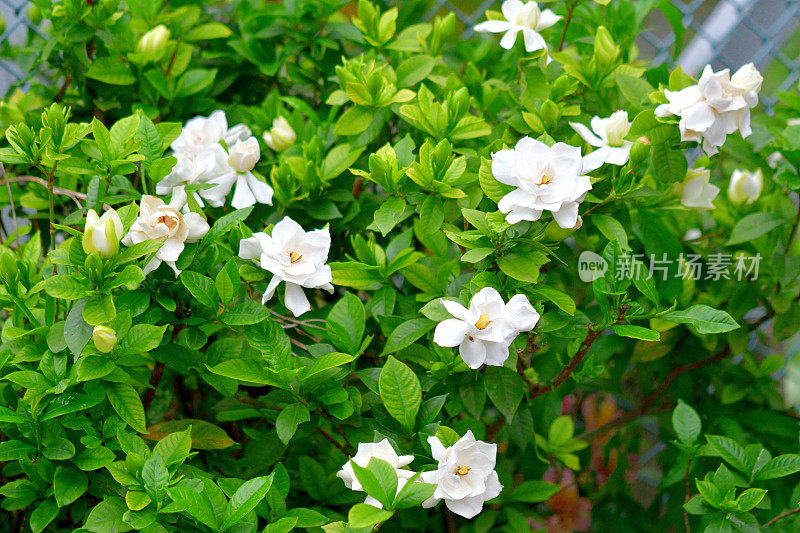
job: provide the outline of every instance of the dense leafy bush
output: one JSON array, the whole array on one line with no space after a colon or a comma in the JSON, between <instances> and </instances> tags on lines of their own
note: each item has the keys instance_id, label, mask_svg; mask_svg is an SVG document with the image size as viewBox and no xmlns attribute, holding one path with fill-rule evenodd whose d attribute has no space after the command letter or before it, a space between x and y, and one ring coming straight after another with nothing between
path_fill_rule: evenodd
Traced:
<instances>
[{"instance_id":1,"label":"dense leafy bush","mask_svg":"<svg viewBox=\"0 0 800 533\"><path fill-rule=\"evenodd\" d=\"M47 33L7 52L32 75L0 105L6 173L2 193L12 228L0 249L2 332L0 351L0 487L5 531L167 531L466 531L796 531L800 492L796 397L776 379L786 362L779 344L800 330L800 243L797 237L800 152L800 95L784 94L772 117L757 107L762 76L749 64L734 73L707 68L699 79L639 60L634 39L655 1L525 3L506 0L466 37L452 12L421 21L427 2L403 2L400 9L342 0L200 2L35 0ZM681 22L663 1L668 19Z\"/></svg>"}]
</instances>

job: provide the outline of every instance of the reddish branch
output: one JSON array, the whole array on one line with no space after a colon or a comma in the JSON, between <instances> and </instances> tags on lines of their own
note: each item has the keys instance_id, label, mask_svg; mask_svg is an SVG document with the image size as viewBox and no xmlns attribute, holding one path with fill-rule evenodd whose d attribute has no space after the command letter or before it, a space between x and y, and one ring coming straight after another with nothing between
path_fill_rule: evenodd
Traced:
<instances>
[{"instance_id":1,"label":"reddish branch","mask_svg":"<svg viewBox=\"0 0 800 533\"><path fill-rule=\"evenodd\" d=\"M146 414L152 402L157 388L163 375L164 367L164 363L158 361L155 366L149 382L149 387L144 394L142 402Z\"/></svg>"},{"instance_id":2,"label":"reddish branch","mask_svg":"<svg viewBox=\"0 0 800 533\"><path fill-rule=\"evenodd\" d=\"M800 507L787 511L777 516L765 524L765 527L769 527L778 521L784 518L795 514L800 513Z\"/></svg>"},{"instance_id":3,"label":"reddish branch","mask_svg":"<svg viewBox=\"0 0 800 533\"><path fill-rule=\"evenodd\" d=\"M607 424L578 436L577 438L584 440L590 439L598 435L603 434L611 430L624 425L631 421L636 419L653 410L658 410L669 409L670 406L666 403L655 406L663 397L665 391L675 379L686 373L701 367L707 366L726 357L730 352L730 348L726 345L720 352L710 357L680 366L674 368L652 393L643 400L639 406L620 417L613 420Z\"/></svg>"},{"instance_id":4,"label":"reddish branch","mask_svg":"<svg viewBox=\"0 0 800 533\"><path fill-rule=\"evenodd\" d=\"M547 384L534 384L531 389L531 400L536 398L556 388L564 382L576 369L588 353L592 345L599 336L603 329L594 329L594 325L590 325L585 338L578 350L567 365L560 371L558 375Z\"/></svg>"}]
</instances>

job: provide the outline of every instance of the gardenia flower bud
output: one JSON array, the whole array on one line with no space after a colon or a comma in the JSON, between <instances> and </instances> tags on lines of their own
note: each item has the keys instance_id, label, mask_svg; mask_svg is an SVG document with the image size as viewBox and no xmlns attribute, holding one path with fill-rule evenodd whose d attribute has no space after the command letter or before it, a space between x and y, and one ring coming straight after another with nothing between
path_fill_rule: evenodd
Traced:
<instances>
[{"instance_id":1,"label":"gardenia flower bud","mask_svg":"<svg viewBox=\"0 0 800 533\"><path fill-rule=\"evenodd\" d=\"M721 189L709 183L710 177L710 171L704 168L688 170L686 177L683 183L677 185L676 191L680 196L681 203L686 207L700 209L714 209L713 201Z\"/></svg>"},{"instance_id":2,"label":"gardenia flower bud","mask_svg":"<svg viewBox=\"0 0 800 533\"><path fill-rule=\"evenodd\" d=\"M738 205L744 203L751 204L757 200L761 192L763 185L763 176L762 172L759 168L754 172L748 172L737 169L732 174L728 189L728 197L734 204Z\"/></svg>"},{"instance_id":3,"label":"gardenia flower bud","mask_svg":"<svg viewBox=\"0 0 800 533\"><path fill-rule=\"evenodd\" d=\"M263 133L263 138L266 144L273 150L277 152L283 151L291 147L296 141L296 134L286 118L280 116L273 121L271 129Z\"/></svg>"},{"instance_id":4,"label":"gardenia flower bud","mask_svg":"<svg viewBox=\"0 0 800 533\"><path fill-rule=\"evenodd\" d=\"M451 447L445 447L437 436L428 437L433 459L439 462L436 470L423 472L421 476L424 482L437 485L433 495L422 504L425 509L435 506L443 498L447 507L454 513L466 518L472 518L481 512L484 502L499 496L503 488L499 481L495 468L496 463L497 445L476 440L470 430Z\"/></svg>"},{"instance_id":5,"label":"gardenia flower bud","mask_svg":"<svg viewBox=\"0 0 800 533\"><path fill-rule=\"evenodd\" d=\"M143 54L158 55L165 49L171 34L170 30L164 24L160 24L149 31L141 37L136 46L136 51Z\"/></svg>"},{"instance_id":6,"label":"gardenia flower bud","mask_svg":"<svg viewBox=\"0 0 800 533\"><path fill-rule=\"evenodd\" d=\"M83 249L87 254L96 253L101 257L106 258L116 255L119 249L119 244L123 231L123 224L117 212L113 209L108 210L100 217L95 210L91 209L87 212L84 233L82 240Z\"/></svg>"},{"instance_id":7,"label":"gardenia flower bud","mask_svg":"<svg viewBox=\"0 0 800 533\"><path fill-rule=\"evenodd\" d=\"M108 353L112 351L117 342L117 338L115 330L107 326L99 325L94 327L92 337L95 348L102 353Z\"/></svg>"},{"instance_id":8,"label":"gardenia flower bud","mask_svg":"<svg viewBox=\"0 0 800 533\"><path fill-rule=\"evenodd\" d=\"M606 163L622 166L628 162L633 142L624 140L633 124L629 122L627 112L619 110L607 118L593 117L590 123L591 130L581 123L570 122L571 126L585 141L596 149L584 157L583 172L589 172L598 168Z\"/></svg>"},{"instance_id":9,"label":"gardenia flower bud","mask_svg":"<svg viewBox=\"0 0 800 533\"><path fill-rule=\"evenodd\" d=\"M630 155L630 160L634 163L638 163L642 162L649 156L650 150L650 144L649 140L645 137L641 137L632 144Z\"/></svg>"},{"instance_id":10,"label":"gardenia flower bud","mask_svg":"<svg viewBox=\"0 0 800 533\"><path fill-rule=\"evenodd\" d=\"M595 60L598 65L606 67L615 63L620 52L619 46L617 46L607 29L601 25L597 30L595 38L594 49L594 54Z\"/></svg>"},{"instance_id":11,"label":"gardenia flower bud","mask_svg":"<svg viewBox=\"0 0 800 533\"><path fill-rule=\"evenodd\" d=\"M237 173L242 173L251 171L260 157L260 149L257 141L254 137L250 137L244 141L239 140L229 151L228 159L228 163Z\"/></svg>"}]
</instances>

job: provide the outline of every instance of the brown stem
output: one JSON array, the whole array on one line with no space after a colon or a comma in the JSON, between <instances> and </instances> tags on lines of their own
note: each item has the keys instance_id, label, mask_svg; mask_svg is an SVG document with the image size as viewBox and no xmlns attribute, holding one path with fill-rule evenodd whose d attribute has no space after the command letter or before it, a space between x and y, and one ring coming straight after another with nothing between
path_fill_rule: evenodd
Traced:
<instances>
[{"instance_id":1,"label":"brown stem","mask_svg":"<svg viewBox=\"0 0 800 533\"><path fill-rule=\"evenodd\" d=\"M778 521L793 514L800 513L800 507L787 511L777 516L765 524L765 527L769 527Z\"/></svg>"},{"instance_id":2,"label":"brown stem","mask_svg":"<svg viewBox=\"0 0 800 533\"><path fill-rule=\"evenodd\" d=\"M74 200L79 209L83 207L79 200L86 200L87 196L86 194L57 187L53 187L53 193L55 194L67 196ZM33 176L20 176L13 178L6 178L3 184L22 182L31 182L41 185L49 190L49 184L47 180ZM104 204L104 209L110 209L111 205Z\"/></svg>"},{"instance_id":3,"label":"brown stem","mask_svg":"<svg viewBox=\"0 0 800 533\"><path fill-rule=\"evenodd\" d=\"M343 445L334 439L331 435L321 428L317 426L316 431L319 433L330 442L346 456L350 455Z\"/></svg>"},{"instance_id":4,"label":"brown stem","mask_svg":"<svg viewBox=\"0 0 800 533\"><path fill-rule=\"evenodd\" d=\"M570 24L574 9L577 5L578 1L576 1L569 4L567 13L565 19L565 24L559 41L558 50L561 51L563 47L567 31Z\"/></svg>"},{"instance_id":5,"label":"brown stem","mask_svg":"<svg viewBox=\"0 0 800 533\"><path fill-rule=\"evenodd\" d=\"M639 406L620 417L615 419L608 423L593 430L584 433L575 438L583 440L588 440L594 437L626 424L631 421L636 419L652 410L660 410L670 408L669 404L663 403L655 407L652 407L663 398L663 394L672 382L683 374L693 370L713 363L726 357L730 352L730 348L726 345L719 353L710 357L674 368L670 373L659 385L654 392L645 398Z\"/></svg>"},{"instance_id":6,"label":"brown stem","mask_svg":"<svg viewBox=\"0 0 800 533\"><path fill-rule=\"evenodd\" d=\"M457 533L457 528L455 520L453 513L449 508L445 507L444 509L445 513L445 520L447 529L447 533Z\"/></svg>"},{"instance_id":7,"label":"brown stem","mask_svg":"<svg viewBox=\"0 0 800 533\"><path fill-rule=\"evenodd\" d=\"M536 384L531 390L531 400L543 395L553 390L563 383L567 378L571 376L590 350L592 345L602 332L602 328L594 329L594 325L590 324L585 338L575 355L571 359L567 366L562 369L556 377L551 380L549 384Z\"/></svg>"},{"instance_id":8,"label":"brown stem","mask_svg":"<svg viewBox=\"0 0 800 533\"><path fill-rule=\"evenodd\" d=\"M689 476L691 468L692 459L690 456L687 460L687 465L685 471L684 477L685 491L685 504L689 501L691 493L690 488ZM691 533L689 517L688 513L684 507L683 511L684 517L684 521L686 533Z\"/></svg>"}]
</instances>

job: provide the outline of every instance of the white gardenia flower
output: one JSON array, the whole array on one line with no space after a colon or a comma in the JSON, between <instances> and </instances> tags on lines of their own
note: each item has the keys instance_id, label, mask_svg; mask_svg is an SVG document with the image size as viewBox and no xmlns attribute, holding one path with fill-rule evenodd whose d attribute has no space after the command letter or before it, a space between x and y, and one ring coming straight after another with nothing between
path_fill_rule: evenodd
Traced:
<instances>
[{"instance_id":1,"label":"white gardenia flower","mask_svg":"<svg viewBox=\"0 0 800 533\"><path fill-rule=\"evenodd\" d=\"M506 305L498 291L490 287L486 287L474 295L470 302L469 309L452 300L441 300L444 307L455 318L447 319L437 324L434 334L434 342L441 347L459 347L460 355L469 368L476 369L484 364L492 366L502 366L509 357L509 346L520 332L529 331L536 325L540 316L530 304L526 296L519 294L511 298Z\"/></svg>"},{"instance_id":2,"label":"white gardenia flower","mask_svg":"<svg viewBox=\"0 0 800 533\"><path fill-rule=\"evenodd\" d=\"M737 205L744 203L751 204L757 200L763 187L763 176L762 172L759 168L754 172L749 172L736 169L732 174L727 192L730 200Z\"/></svg>"},{"instance_id":3,"label":"white gardenia flower","mask_svg":"<svg viewBox=\"0 0 800 533\"><path fill-rule=\"evenodd\" d=\"M277 152L284 151L293 145L297 138L296 134L287 119L282 116L280 116L273 121L271 129L263 133L262 136L266 144L273 150Z\"/></svg>"},{"instance_id":4,"label":"white gardenia flower","mask_svg":"<svg viewBox=\"0 0 800 533\"><path fill-rule=\"evenodd\" d=\"M622 166L628 162L633 142L624 140L632 125L628 118L627 112L619 110L607 118L593 117L590 123L591 129L580 123L570 122L571 127L588 143L597 149L584 157L584 172L591 172L606 163Z\"/></svg>"},{"instance_id":5,"label":"white gardenia flower","mask_svg":"<svg viewBox=\"0 0 800 533\"><path fill-rule=\"evenodd\" d=\"M721 190L717 187L709 183L710 177L710 170L703 168L688 170L686 177L683 183L677 185L676 191L680 196L680 201L685 207L701 209L714 209L713 201Z\"/></svg>"},{"instance_id":6,"label":"white gardenia flower","mask_svg":"<svg viewBox=\"0 0 800 533\"><path fill-rule=\"evenodd\" d=\"M529 137L524 137L516 145L514 149L506 149L492 154L492 174L497 181L517 188L500 199L498 206L500 211L507 214L506 219L508 223L514 224L524 220L536 222L544 211L551 211L555 220L561 228L570 229L575 227L578 222L578 206L592 187L589 176L583 175L584 164L580 148L558 142L551 147Z\"/></svg>"},{"instance_id":7,"label":"white gardenia flower","mask_svg":"<svg viewBox=\"0 0 800 533\"><path fill-rule=\"evenodd\" d=\"M535 1L522 2L521 0L505 0L500 8L506 20L489 20L476 25L474 29L479 32L505 33L500 42L501 46L506 49L511 49L515 44L518 33L522 32L526 51L530 53L542 49L547 50L547 44L539 32L553 25L562 18L548 9L541 10ZM551 60L548 54L547 61Z\"/></svg>"},{"instance_id":8,"label":"white gardenia flower","mask_svg":"<svg viewBox=\"0 0 800 533\"><path fill-rule=\"evenodd\" d=\"M758 104L758 95L763 79L752 63L742 66L731 78L728 68L715 73L710 65L706 66L697 84L675 92L664 90L669 103L658 106L654 112L659 116L678 115L682 141L699 141L708 155L714 155L725 141L727 135L739 130L743 138L750 135L750 110Z\"/></svg>"},{"instance_id":9,"label":"white gardenia flower","mask_svg":"<svg viewBox=\"0 0 800 533\"><path fill-rule=\"evenodd\" d=\"M122 241L127 247L148 240L155 240L163 244L143 270L146 274L156 269L162 262L166 262L174 271L177 278L180 273L175 264L184 249L186 243L196 242L209 231L209 225L199 214L191 212L183 215L174 204L165 204L162 199L152 196L146 195L141 197L139 216Z\"/></svg>"},{"instance_id":10,"label":"white gardenia flower","mask_svg":"<svg viewBox=\"0 0 800 533\"><path fill-rule=\"evenodd\" d=\"M266 303L273 295L277 287L282 281L286 281L284 304L295 316L299 316L311 309L310 303L304 293L303 288L321 288L333 292L331 266L324 264L327 260L331 243L330 233L328 228L305 232L299 224L287 216L275 225L271 235L260 232L240 242L239 257L256 262L263 269L271 272L273 276L262 298L262 303Z\"/></svg>"},{"instance_id":11,"label":"white gardenia flower","mask_svg":"<svg viewBox=\"0 0 800 533\"><path fill-rule=\"evenodd\" d=\"M433 496L422 504L424 508L434 507L441 499L452 512L466 518L472 518L481 512L484 502L498 496L503 488L494 469L496 462L497 445L476 440L470 430L453 445L446 448L436 436L428 437L433 457L438 463L437 470L422 473L421 477L424 482L438 485Z\"/></svg>"},{"instance_id":12,"label":"white gardenia flower","mask_svg":"<svg viewBox=\"0 0 800 533\"><path fill-rule=\"evenodd\" d=\"M228 129L227 119L224 111L216 110L207 117L200 116L190 119L183 127L181 133L171 144L172 149L175 153L204 150L223 141L227 147L232 146L236 141L245 139L252 134L249 128L243 123Z\"/></svg>"},{"instance_id":13,"label":"white gardenia flower","mask_svg":"<svg viewBox=\"0 0 800 533\"><path fill-rule=\"evenodd\" d=\"M205 205L204 200L213 207L220 207L224 205L226 197L230 190L232 181L228 179L221 179L220 169L228 169L227 162L228 155L220 144L216 144L202 150L181 152L173 154L177 161L168 175L159 182L156 187L156 193L163 196L172 194L171 203L176 206L183 207L184 212L188 212L187 200L185 187L192 184L205 183L214 186L202 189L194 193L194 198L201 207Z\"/></svg>"},{"instance_id":14,"label":"white gardenia flower","mask_svg":"<svg viewBox=\"0 0 800 533\"><path fill-rule=\"evenodd\" d=\"M414 460L414 455L398 455L386 437L381 442L366 443L362 442L358 444L358 449L356 454L342 466L341 470L337 473L337 477L341 478L347 488L356 491L364 491L363 487L357 478L352 467L351 461L360 467L366 468L373 457L387 462L394 468L399 480L408 480L416 473L404 468Z\"/></svg>"},{"instance_id":15,"label":"white gardenia flower","mask_svg":"<svg viewBox=\"0 0 800 533\"><path fill-rule=\"evenodd\" d=\"M100 217L94 209L89 209L86 215L86 220L82 244L84 250L87 254L96 253L103 258L107 258L116 255L119 249L119 244L123 231L123 225L118 213L113 209L109 209Z\"/></svg>"}]
</instances>

